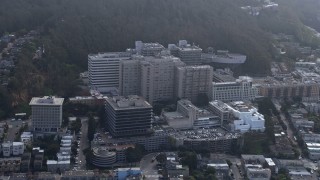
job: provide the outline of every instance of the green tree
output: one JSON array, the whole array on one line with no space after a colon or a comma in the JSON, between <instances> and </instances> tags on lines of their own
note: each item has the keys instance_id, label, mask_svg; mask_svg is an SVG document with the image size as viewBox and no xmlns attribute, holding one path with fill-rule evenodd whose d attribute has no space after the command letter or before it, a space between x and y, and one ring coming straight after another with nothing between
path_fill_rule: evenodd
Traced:
<instances>
[{"instance_id":1,"label":"green tree","mask_svg":"<svg viewBox=\"0 0 320 180\"><path fill-rule=\"evenodd\" d=\"M143 146L138 144L136 144L134 148L130 147L126 150L126 152L127 162L132 163L140 161L144 154L145 154L145 150Z\"/></svg>"},{"instance_id":2,"label":"green tree","mask_svg":"<svg viewBox=\"0 0 320 180\"><path fill-rule=\"evenodd\" d=\"M157 161L162 164L165 163L166 159L166 154L164 153L160 153L156 158Z\"/></svg>"},{"instance_id":3,"label":"green tree","mask_svg":"<svg viewBox=\"0 0 320 180\"><path fill-rule=\"evenodd\" d=\"M97 124L93 117L91 116L88 121L88 134L87 134L89 142L90 141L92 141L94 137L95 131L96 133Z\"/></svg>"}]
</instances>

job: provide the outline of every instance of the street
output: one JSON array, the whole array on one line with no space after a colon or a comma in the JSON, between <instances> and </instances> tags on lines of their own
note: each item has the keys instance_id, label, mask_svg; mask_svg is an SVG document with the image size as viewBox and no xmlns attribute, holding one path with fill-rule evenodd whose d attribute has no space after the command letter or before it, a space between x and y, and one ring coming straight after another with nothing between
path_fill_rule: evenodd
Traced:
<instances>
[{"instance_id":1,"label":"street","mask_svg":"<svg viewBox=\"0 0 320 180\"><path fill-rule=\"evenodd\" d=\"M87 136L88 130L88 118L81 118L82 127L81 128L81 136L79 145L79 149L80 149L78 153L79 153L78 158L79 169L86 169L86 158L84 154L83 155L83 150L89 147L89 144Z\"/></svg>"},{"instance_id":2,"label":"street","mask_svg":"<svg viewBox=\"0 0 320 180\"><path fill-rule=\"evenodd\" d=\"M157 153L152 153L143 157L140 162L140 166L142 173L144 176L146 180L158 180L160 175L159 176L157 168L156 166L157 162L155 159L152 163L152 160Z\"/></svg>"}]
</instances>

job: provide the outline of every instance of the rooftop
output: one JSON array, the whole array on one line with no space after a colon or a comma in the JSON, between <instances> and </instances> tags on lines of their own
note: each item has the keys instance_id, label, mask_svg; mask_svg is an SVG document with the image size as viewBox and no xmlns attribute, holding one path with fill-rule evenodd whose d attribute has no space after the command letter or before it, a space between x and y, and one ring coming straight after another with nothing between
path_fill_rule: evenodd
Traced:
<instances>
[{"instance_id":1,"label":"rooftop","mask_svg":"<svg viewBox=\"0 0 320 180\"><path fill-rule=\"evenodd\" d=\"M78 170L76 171L67 171L63 173L63 176L94 176L94 172L90 170Z\"/></svg>"},{"instance_id":2,"label":"rooftop","mask_svg":"<svg viewBox=\"0 0 320 180\"><path fill-rule=\"evenodd\" d=\"M93 54L89 54L88 57L89 59L94 60L105 60L117 58L122 58L127 59L131 58L131 53L125 52L105 52L103 53Z\"/></svg>"},{"instance_id":3,"label":"rooftop","mask_svg":"<svg viewBox=\"0 0 320 180\"><path fill-rule=\"evenodd\" d=\"M64 98L59 98L52 96L45 96L43 97L33 97L32 100L31 100L29 105L56 105L62 105L64 100Z\"/></svg>"},{"instance_id":4,"label":"rooftop","mask_svg":"<svg viewBox=\"0 0 320 180\"><path fill-rule=\"evenodd\" d=\"M136 95L131 95L127 97L122 96L118 96L110 98L106 98L107 103L109 103L113 108L113 109L117 110L134 109L148 108L152 108L152 106L146 101L141 97Z\"/></svg>"}]
</instances>

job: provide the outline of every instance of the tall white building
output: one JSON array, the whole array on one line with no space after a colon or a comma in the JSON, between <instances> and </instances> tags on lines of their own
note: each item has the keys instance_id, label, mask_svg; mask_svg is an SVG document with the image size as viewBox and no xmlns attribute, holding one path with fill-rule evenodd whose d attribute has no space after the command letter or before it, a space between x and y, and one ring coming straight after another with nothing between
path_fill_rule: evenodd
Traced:
<instances>
[{"instance_id":1,"label":"tall white building","mask_svg":"<svg viewBox=\"0 0 320 180\"><path fill-rule=\"evenodd\" d=\"M212 85L212 98L213 100L230 101L250 101L255 99L255 98L258 94L258 88L252 86L252 78L245 76L240 76L236 81L232 82L213 82Z\"/></svg>"},{"instance_id":2,"label":"tall white building","mask_svg":"<svg viewBox=\"0 0 320 180\"><path fill-rule=\"evenodd\" d=\"M62 122L62 107L64 99L65 98L59 98L52 96L45 96L43 97L35 97L31 100L29 105L31 106L32 112L32 126L34 131L39 132L57 132L61 126Z\"/></svg>"},{"instance_id":3,"label":"tall white building","mask_svg":"<svg viewBox=\"0 0 320 180\"><path fill-rule=\"evenodd\" d=\"M213 69L211 66L207 65L203 65L199 66L183 66L177 67L176 78L175 86L176 96L177 97L181 99L183 98L191 100L192 102L196 102L200 94L204 94L210 97L211 88L213 75Z\"/></svg>"},{"instance_id":4,"label":"tall white building","mask_svg":"<svg viewBox=\"0 0 320 180\"><path fill-rule=\"evenodd\" d=\"M141 83L140 65L140 61L144 60L144 56L136 56L131 60L123 60L120 62L119 83L119 93L124 96L133 95L140 95Z\"/></svg>"},{"instance_id":5,"label":"tall white building","mask_svg":"<svg viewBox=\"0 0 320 180\"><path fill-rule=\"evenodd\" d=\"M145 98L148 102L152 103L158 101L172 100L174 97L174 79L175 67L183 64L180 59L172 56L157 56L155 57L145 57L144 61L140 61L140 71L141 87L140 92L141 96Z\"/></svg>"},{"instance_id":6,"label":"tall white building","mask_svg":"<svg viewBox=\"0 0 320 180\"><path fill-rule=\"evenodd\" d=\"M88 71L89 85L91 89L104 90L116 88L120 87L119 86L119 69L120 61L122 60L126 60L131 58L131 53L125 52L109 52L111 53L106 53L92 54L88 55Z\"/></svg>"}]
</instances>

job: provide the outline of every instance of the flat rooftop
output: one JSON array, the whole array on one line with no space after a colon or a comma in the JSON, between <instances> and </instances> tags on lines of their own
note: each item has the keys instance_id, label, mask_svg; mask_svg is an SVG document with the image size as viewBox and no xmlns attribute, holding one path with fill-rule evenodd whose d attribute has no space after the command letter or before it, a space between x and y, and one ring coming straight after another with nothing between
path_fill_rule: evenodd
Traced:
<instances>
[{"instance_id":1,"label":"flat rooftop","mask_svg":"<svg viewBox=\"0 0 320 180\"><path fill-rule=\"evenodd\" d=\"M62 105L64 101L64 98L59 98L52 96L46 96L42 97L33 97L30 102L29 105L46 105L46 106L50 105L54 106L58 105Z\"/></svg>"},{"instance_id":2,"label":"flat rooftop","mask_svg":"<svg viewBox=\"0 0 320 180\"><path fill-rule=\"evenodd\" d=\"M63 176L94 176L94 172L90 170L78 170L76 171L67 171L63 173Z\"/></svg>"},{"instance_id":3,"label":"flat rooftop","mask_svg":"<svg viewBox=\"0 0 320 180\"><path fill-rule=\"evenodd\" d=\"M111 105L113 109L118 110L135 109L148 108L152 108L152 107L146 100L139 96L135 95L131 95L126 97L122 96L118 96L110 98L106 98L107 103Z\"/></svg>"},{"instance_id":4,"label":"flat rooftop","mask_svg":"<svg viewBox=\"0 0 320 180\"><path fill-rule=\"evenodd\" d=\"M88 55L88 59L95 60L105 60L117 58L124 58L126 59L131 58L131 53L127 52L104 52L102 53L94 54L90 54Z\"/></svg>"}]
</instances>

